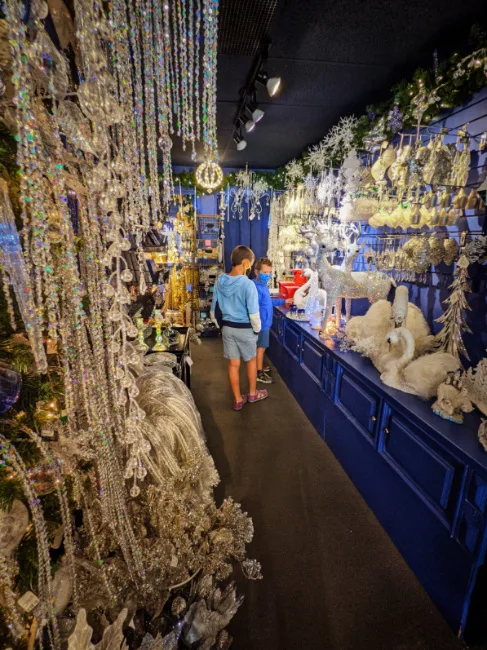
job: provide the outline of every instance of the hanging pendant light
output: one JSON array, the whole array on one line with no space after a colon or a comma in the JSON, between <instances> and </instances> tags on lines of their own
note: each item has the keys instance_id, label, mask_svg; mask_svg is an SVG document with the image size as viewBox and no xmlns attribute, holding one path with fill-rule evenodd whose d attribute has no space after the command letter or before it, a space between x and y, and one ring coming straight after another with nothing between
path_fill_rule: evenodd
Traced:
<instances>
[{"instance_id":1,"label":"hanging pendant light","mask_svg":"<svg viewBox=\"0 0 487 650\"><path fill-rule=\"evenodd\" d=\"M195 173L197 184L208 193L212 193L220 187L223 181L223 172L221 167L216 161L207 159L201 164L197 168Z\"/></svg>"}]
</instances>

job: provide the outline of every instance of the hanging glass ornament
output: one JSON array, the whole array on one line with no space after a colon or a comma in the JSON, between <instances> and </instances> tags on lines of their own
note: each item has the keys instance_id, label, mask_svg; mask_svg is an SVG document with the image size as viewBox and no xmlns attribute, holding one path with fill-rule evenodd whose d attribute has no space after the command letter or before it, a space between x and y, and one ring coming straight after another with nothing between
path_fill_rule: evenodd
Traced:
<instances>
[{"instance_id":1,"label":"hanging glass ornament","mask_svg":"<svg viewBox=\"0 0 487 650\"><path fill-rule=\"evenodd\" d=\"M94 79L87 81L81 83L78 89L78 97L82 111L86 116L94 122L107 126L122 122L124 117L122 108L115 99L115 81L111 75L107 72L103 72Z\"/></svg>"},{"instance_id":2,"label":"hanging glass ornament","mask_svg":"<svg viewBox=\"0 0 487 650\"><path fill-rule=\"evenodd\" d=\"M77 148L94 155L95 151L91 141L92 134L88 120L84 117L80 109L73 102L67 101L61 101L58 106L57 115L58 122L62 132L64 133L68 141Z\"/></svg>"},{"instance_id":3,"label":"hanging glass ornament","mask_svg":"<svg viewBox=\"0 0 487 650\"><path fill-rule=\"evenodd\" d=\"M223 182L223 173L222 169L218 163L210 160L207 160L197 167L196 172L196 180L198 185L208 193L211 193L217 190Z\"/></svg>"},{"instance_id":4,"label":"hanging glass ornament","mask_svg":"<svg viewBox=\"0 0 487 650\"><path fill-rule=\"evenodd\" d=\"M173 144L172 140L168 134L163 134L159 139L158 143L160 147L163 152L169 152L172 148Z\"/></svg>"},{"instance_id":5,"label":"hanging glass ornament","mask_svg":"<svg viewBox=\"0 0 487 650\"><path fill-rule=\"evenodd\" d=\"M18 400L22 383L22 379L20 374L3 363L0 363L0 414L2 414L9 410Z\"/></svg>"}]
</instances>

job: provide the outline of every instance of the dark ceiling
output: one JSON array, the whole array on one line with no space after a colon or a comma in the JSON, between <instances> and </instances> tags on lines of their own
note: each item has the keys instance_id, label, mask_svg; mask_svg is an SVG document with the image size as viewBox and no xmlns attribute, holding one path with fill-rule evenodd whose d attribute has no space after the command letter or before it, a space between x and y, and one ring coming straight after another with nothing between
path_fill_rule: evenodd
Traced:
<instances>
[{"instance_id":1,"label":"dark ceiling","mask_svg":"<svg viewBox=\"0 0 487 650\"><path fill-rule=\"evenodd\" d=\"M283 165L310 145L318 142L340 117L353 113L360 116L368 103L381 101L389 96L388 90L394 83L411 74L418 65L432 66L433 49L437 48L440 59L448 57L456 47L467 41L470 27L484 20L486 0L221 0L218 69L217 116L220 163L225 167L273 168ZM238 106L240 90L246 83L260 40L266 33L272 38L272 47L268 64L269 76L282 76L282 86L278 96L270 99L262 86L258 91L259 104L266 114L252 133L247 135L248 147L243 151L237 151L233 139L233 123ZM189 152L184 153L175 146L173 153L173 164L191 164Z\"/></svg>"}]
</instances>

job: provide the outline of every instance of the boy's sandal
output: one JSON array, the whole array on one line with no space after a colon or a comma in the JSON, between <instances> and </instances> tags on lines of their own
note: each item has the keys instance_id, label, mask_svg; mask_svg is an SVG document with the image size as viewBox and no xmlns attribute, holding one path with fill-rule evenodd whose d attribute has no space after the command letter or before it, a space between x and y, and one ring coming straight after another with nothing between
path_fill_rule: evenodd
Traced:
<instances>
[{"instance_id":1,"label":"boy's sandal","mask_svg":"<svg viewBox=\"0 0 487 650\"><path fill-rule=\"evenodd\" d=\"M233 407L234 410L238 411L242 409L244 404L248 401L248 399L247 395L242 395L242 401L238 402L234 402Z\"/></svg>"},{"instance_id":2,"label":"boy's sandal","mask_svg":"<svg viewBox=\"0 0 487 650\"><path fill-rule=\"evenodd\" d=\"M249 403L260 401L268 397L268 391L265 389L258 389L255 395L248 395L248 399Z\"/></svg>"}]
</instances>

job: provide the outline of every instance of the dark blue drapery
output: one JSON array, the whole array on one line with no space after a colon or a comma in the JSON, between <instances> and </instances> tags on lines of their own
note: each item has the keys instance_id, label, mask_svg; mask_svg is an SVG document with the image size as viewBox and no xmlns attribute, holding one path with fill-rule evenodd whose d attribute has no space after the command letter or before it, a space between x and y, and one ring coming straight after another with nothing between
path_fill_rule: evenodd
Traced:
<instances>
[{"instance_id":1,"label":"dark blue drapery","mask_svg":"<svg viewBox=\"0 0 487 650\"><path fill-rule=\"evenodd\" d=\"M225 268L227 272L231 270L230 256L233 249L238 245L244 245L250 247L255 255L256 259L266 256L268 244L269 222L269 211L270 209L265 200L261 200L262 210L260 218L256 217L251 221L248 220L248 206L244 204L244 211L241 219L233 217L230 203L230 210L226 212L225 217L224 229L225 237L224 243L225 261Z\"/></svg>"}]
</instances>

